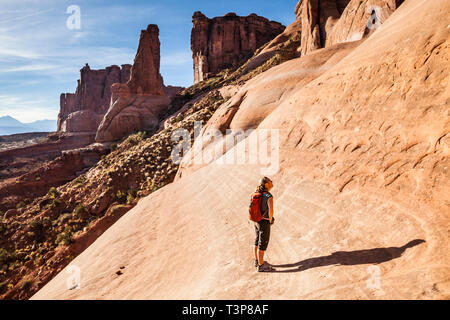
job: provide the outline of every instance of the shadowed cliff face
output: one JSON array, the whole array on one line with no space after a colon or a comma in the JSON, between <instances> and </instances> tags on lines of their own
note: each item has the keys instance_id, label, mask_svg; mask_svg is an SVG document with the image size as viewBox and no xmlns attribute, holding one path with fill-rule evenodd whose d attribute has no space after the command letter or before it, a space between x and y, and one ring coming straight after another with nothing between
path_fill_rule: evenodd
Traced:
<instances>
[{"instance_id":1,"label":"shadowed cliff face","mask_svg":"<svg viewBox=\"0 0 450 320\"><path fill-rule=\"evenodd\" d=\"M194 65L194 82L197 83L226 68L237 66L252 56L255 51L261 46L274 38L283 31L285 27L278 22L270 21L265 18L252 14L246 17L240 17L233 13L229 13L223 17L208 18L200 12L195 12L193 16L193 28L191 34L191 48L193 53Z\"/></svg>"}]
</instances>

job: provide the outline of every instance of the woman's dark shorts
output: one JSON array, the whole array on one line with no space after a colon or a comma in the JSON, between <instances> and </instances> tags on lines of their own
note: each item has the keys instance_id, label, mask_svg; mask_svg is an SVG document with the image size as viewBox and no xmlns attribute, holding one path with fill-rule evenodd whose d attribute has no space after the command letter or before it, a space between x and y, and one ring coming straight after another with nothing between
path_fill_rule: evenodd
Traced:
<instances>
[{"instance_id":1,"label":"woman's dark shorts","mask_svg":"<svg viewBox=\"0 0 450 320\"><path fill-rule=\"evenodd\" d=\"M269 242L270 234L270 222L264 219L259 222L255 222L255 234L256 232L255 246L258 246L259 250L265 251L267 248Z\"/></svg>"}]
</instances>

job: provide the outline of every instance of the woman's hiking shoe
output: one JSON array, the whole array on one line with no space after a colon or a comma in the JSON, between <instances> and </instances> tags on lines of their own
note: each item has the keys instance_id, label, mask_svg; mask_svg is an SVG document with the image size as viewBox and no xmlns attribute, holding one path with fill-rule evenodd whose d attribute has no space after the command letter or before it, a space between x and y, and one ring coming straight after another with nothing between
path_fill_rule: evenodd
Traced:
<instances>
[{"instance_id":1,"label":"woman's hiking shoe","mask_svg":"<svg viewBox=\"0 0 450 320\"><path fill-rule=\"evenodd\" d=\"M258 267L257 271L260 272L268 272L275 271L275 270L271 265L266 262L265 261L262 265L258 265Z\"/></svg>"}]
</instances>

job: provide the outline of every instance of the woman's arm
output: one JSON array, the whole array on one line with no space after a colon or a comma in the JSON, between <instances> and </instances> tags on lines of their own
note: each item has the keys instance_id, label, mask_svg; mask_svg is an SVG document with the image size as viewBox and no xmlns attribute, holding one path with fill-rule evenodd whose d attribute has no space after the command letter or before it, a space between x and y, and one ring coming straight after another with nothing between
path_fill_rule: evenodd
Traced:
<instances>
[{"instance_id":1,"label":"woman's arm","mask_svg":"<svg viewBox=\"0 0 450 320\"><path fill-rule=\"evenodd\" d=\"M274 213L273 206L273 197L270 197L267 202L268 203L269 215L269 219L270 223L272 223L273 213Z\"/></svg>"}]
</instances>

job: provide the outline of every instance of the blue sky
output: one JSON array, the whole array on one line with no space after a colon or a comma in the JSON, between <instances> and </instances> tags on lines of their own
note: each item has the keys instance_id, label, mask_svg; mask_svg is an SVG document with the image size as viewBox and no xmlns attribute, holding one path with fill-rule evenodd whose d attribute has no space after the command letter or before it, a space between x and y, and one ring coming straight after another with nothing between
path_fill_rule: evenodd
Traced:
<instances>
[{"instance_id":1,"label":"blue sky","mask_svg":"<svg viewBox=\"0 0 450 320\"><path fill-rule=\"evenodd\" d=\"M196 1L164 0L145 1L140 0L1 0L0 21L0 116L9 115L23 122L30 122L42 119L56 119L59 109L59 97L61 92L74 92L81 67L87 62L94 69L104 68L113 64L119 65L132 62L137 49L140 31L150 24L158 24L160 31L161 53L161 73L166 85L190 86L193 81L192 60L190 48L190 34L192 26L192 15L194 11L201 11L209 17L222 16L229 12L244 16L254 13L287 25L295 20L294 9L298 0L246 1L229 0L225 2L201 0ZM70 29L65 25L70 15L66 11L70 5L77 5L80 9L81 24L79 29Z\"/></svg>"}]
</instances>

